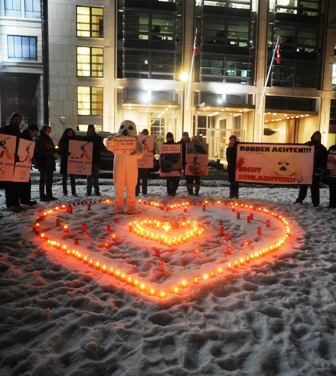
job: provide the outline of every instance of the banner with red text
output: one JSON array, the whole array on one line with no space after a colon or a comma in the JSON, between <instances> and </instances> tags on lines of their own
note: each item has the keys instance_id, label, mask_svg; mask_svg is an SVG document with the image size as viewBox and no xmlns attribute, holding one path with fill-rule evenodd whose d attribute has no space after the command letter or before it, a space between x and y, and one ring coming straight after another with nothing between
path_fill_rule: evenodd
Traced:
<instances>
[{"instance_id":1,"label":"banner with red text","mask_svg":"<svg viewBox=\"0 0 336 376\"><path fill-rule=\"evenodd\" d=\"M295 184L310 185L312 181L314 158L314 146L310 146L301 144L278 144L238 143L237 148L236 179L239 182L274 184L284 185L289 184Z\"/></svg>"}]
</instances>

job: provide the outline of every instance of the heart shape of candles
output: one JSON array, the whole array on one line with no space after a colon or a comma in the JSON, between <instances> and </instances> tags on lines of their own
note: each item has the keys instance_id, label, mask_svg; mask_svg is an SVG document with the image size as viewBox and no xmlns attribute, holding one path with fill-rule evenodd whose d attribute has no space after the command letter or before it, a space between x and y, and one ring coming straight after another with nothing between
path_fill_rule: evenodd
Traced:
<instances>
[{"instance_id":1,"label":"heart shape of candles","mask_svg":"<svg viewBox=\"0 0 336 376\"><path fill-rule=\"evenodd\" d=\"M57 206L37 214L33 230L42 248L52 260L81 273L91 273L101 284L111 284L130 294L136 294L156 302L165 303L175 302L186 296L197 296L196 292L202 291L201 287L211 281L219 283L229 274L249 271L253 264L273 261L279 250L284 252L288 250L301 230L294 222L289 223L282 215L265 207L236 202L208 200L198 201L188 201L169 203L139 200L138 205L142 210L140 214L133 215L130 221L126 215L106 215L106 206L113 204L111 199L77 201L71 204Z\"/></svg>"}]
</instances>

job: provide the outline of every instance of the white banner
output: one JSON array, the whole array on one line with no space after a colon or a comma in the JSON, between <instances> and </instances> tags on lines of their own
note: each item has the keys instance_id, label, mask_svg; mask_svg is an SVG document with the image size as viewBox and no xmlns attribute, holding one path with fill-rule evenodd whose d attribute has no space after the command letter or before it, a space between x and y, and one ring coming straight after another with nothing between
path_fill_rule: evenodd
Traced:
<instances>
[{"instance_id":1,"label":"white banner","mask_svg":"<svg viewBox=\"0 0 336 376\"><path fill-rule=\"evenodd\" d=\"M153 168L154 148L154 137L152 136L148 136L140 134L139 136L139 140L142 144L144 153L142 158L138 160L138 168Z\"/></svg>"},{"instance_id":2,"label":"white banner","mask_svg":"<svg viewBox=\"0 0 336 376\"><path fill-rule=\"evenodd\" d=\"M106 146L108 150L113 152L115 154L130 154L135 151L136 147L136 137L124 136L118 136L114 137L109 137L106 142Z\"/></svg>"},{"instance_id":3,"label":"white banner","mask_svg":"<svg viewBox=\"0 0 336 376\"><path fill-rule=\"evenodd\" d=\"M67 174L80 175L85 175L87 176L92 174L92 163L93 143L91 142L75 140L69 140L69 150L67 170Z\"/></svg>"},{"instance_id":4,"label":"white banner","mask_svg":"<svg viewBox=\"0 0 336 376\"><path fill-rule=\"evenodd\" d=\"M160 144L160 177L168 177L181 176L182 169L181 148L181 144Z\"/></svg>"},{"instance_id":5,"label":"white banner","mask_svg":"<svg viewBox=\"0 0 336 376\"><path fill-rule=\"evenodd\" d=\"M186 144L186 160L185 175L190 176L206 176L208 173L208 144L202 142L198 143L191 142Z\"/></svg>"},{"instance_id":6,"label":"white banner","mask_svg":"<svg viewBox=\"0 0 336 376\"><path fill-rule=\"evenodd\" d=\"M18 182L28 182L30 178L31 169L35 146L35 142L30 140L20 139L17 153L18 159L15 165L14 176L13 181Z\"/></svg>"},{"instance_id":7,"label":"white banner","mask_svg":"<svg viewBox=\"0 0 336 376\"><path fill-rule=\"evenodd\" d=\"M4 134L0 134L0 181L13 181L14 175L15 154L16 148L16 136L8 135Z\"/></svg>"},{"instance_id":8,"label":"white banner","mask_svg":"<svg viewBox=\"0 0 336 376\"><path fill-rule=\"evenodd\" d=\"M314 159L314 146L310 146L301 144L268 144L246 143L239 143L237 147L236 180L240 182L275 184L283 185L286 184L303 184L310 185L312 182Z\"/></svg>"}]
</instances>

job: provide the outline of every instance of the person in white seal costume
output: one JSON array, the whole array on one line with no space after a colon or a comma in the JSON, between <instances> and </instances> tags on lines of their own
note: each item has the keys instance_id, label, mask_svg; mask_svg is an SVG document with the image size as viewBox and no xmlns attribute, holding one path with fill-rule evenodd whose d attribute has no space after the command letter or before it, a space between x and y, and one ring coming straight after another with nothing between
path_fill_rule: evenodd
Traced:
<instances>
[{"instance_id":1,"label":"person in white seal costume","mask_svg":"<svg viewBox=\"0 0 336 376\"><path fill-rule=\"evenodd\" d=\"M138 176L138 160L143 156L143 148L141 143L137 137L137 129L135 123L129 120L125 120L121 122L117 137L124 136L136 137L136 150L130 154L116 154L114 157L114 170L113 170L115 190L115 198L116 212L121 214L124 210L124 191L126 188L126 200L127 212L130 214L137 213L136 204L136 197L135 193Z\"/></svg>"}]
</instances>

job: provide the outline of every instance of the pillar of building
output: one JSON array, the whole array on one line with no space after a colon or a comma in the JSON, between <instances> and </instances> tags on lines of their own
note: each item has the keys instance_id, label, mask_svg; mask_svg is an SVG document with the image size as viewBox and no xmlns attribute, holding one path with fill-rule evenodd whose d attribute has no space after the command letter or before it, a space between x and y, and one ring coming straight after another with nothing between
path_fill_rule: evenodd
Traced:
<instances>
[{"instance_id":1,"label":"pillar of building","mask_svg":"<svg viewBox=\"0 0 336 376\"><path fill-rule=\"evenodd\" d=\"M117 41L116 34L116 26L117 22L116 3L115 1L110 0L105 2L104 11L104 80L104 99L103 122L103 127L104 131L114 132L119 128L116 123L116 116L117 90L116 85L117 85L116 46Z\"/></svg>"},{"instance_id":2,"label":"pillar of building","mask_svg":"<svg viewBox=\"0 0 336 376\"><path fill-rule=\"evenodd\" d=\"M331 99L336 98L335 94L332 88L332 69L335 62L334 56L334 52L336 36L336 15L332 6L332 1L329 1L328 8L328 16L326 24L326 36L324 50L324 59L322 88L320 108L320 129L322 136L322 143L326 145L328 144L328 140L330 117L330 113Z\"/></svg>"},{"instance_id":3,"label":"pillar of building","mask_svg":"<svg viewBox=\"0 0 336 376\"><path fill-rule=\"evenodd\" d=\"M258 6L258 24L256 38L257 47L256 50L256 63L257 61L255 72L255 108L254 115L253 138L253 142L260 142L262 141L264 125L265 100L265 96L263 93L267 71L267 52L268 6L268 0L260 0Z\"/></svg>"},{"instance_id":4,"label":"pillar of building","mask_svg":"<svg viewBox=\"0 0 336 376\"><path fill-rule=\"evenodd\" d=\"M184 97L181 102L183 103L181 111L183 111L182 117L183 125L183 130L188 132L192 135L193 127L193 83L195 80L195 69L194 67L192 76L190 76L190 70L193 53L193 45L195 29L194 30L195 14L195 4L194 0L186 0L184 7L184 30L183 53L183 71L188 73L188 80L183 83L183 93ZM191 80L190 95L188 95L189 84L189 80ZM178 137L181 135L175 135ZM182 132L182 126L181 129Z\"/></svg>"}]
</instances>

